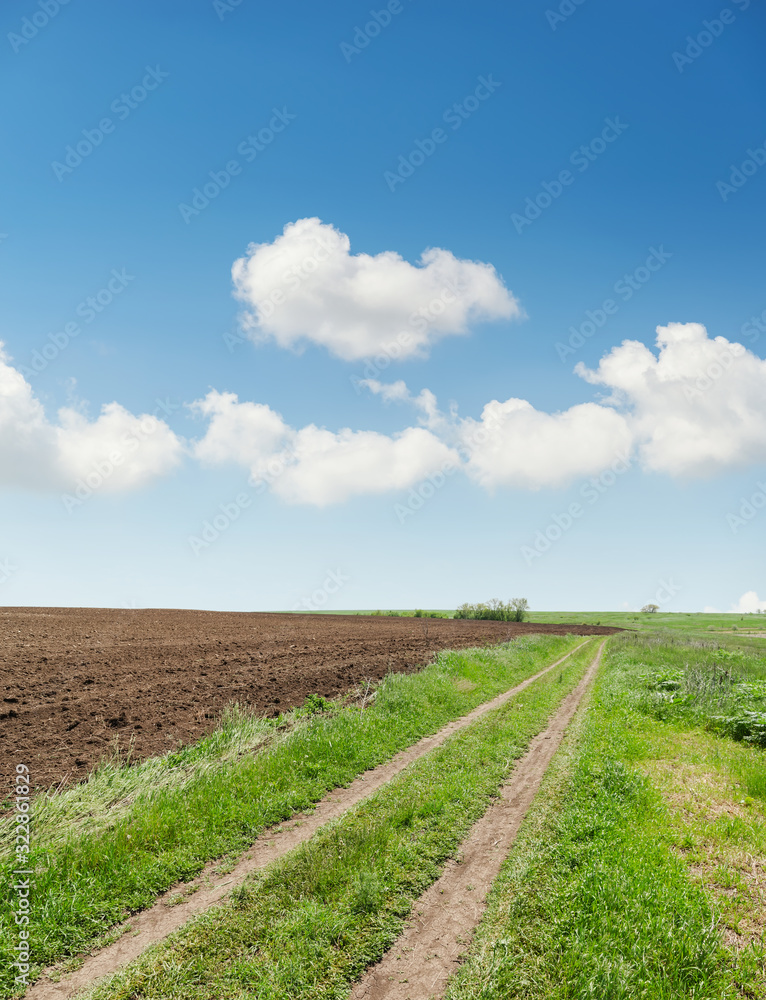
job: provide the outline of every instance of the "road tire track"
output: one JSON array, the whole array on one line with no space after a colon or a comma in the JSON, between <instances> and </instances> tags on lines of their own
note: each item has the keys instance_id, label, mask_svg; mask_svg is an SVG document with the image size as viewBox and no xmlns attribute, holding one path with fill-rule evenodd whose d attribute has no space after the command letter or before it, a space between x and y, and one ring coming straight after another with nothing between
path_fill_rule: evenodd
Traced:
<instances>
[{"instance_id":1,"label":"road tire track","mask_svg":"<svg viewBox=\"0 0 766 1000\"><path fill-rule=\"evenodd\" d=\"M563 738L565 732L587 692L601 661L605 640L578 686L566 696L545 730L533 739L526 754L517 761L510 777L500 790L500 796L474 825L459 851L459 859L448 862L442 874L413 907L413 912L403 933L378 964L372 967L354 986L350 1000L432 1000L443 996L448 980L455 971L486 908L486 897L516 837L522 822L533 801L548 767Z\"/></svg>"},{"instance_id":2,"label":"road tire track","mask_svg":"<svg viewBox=\"0 0 766 1000\"><path fill-rule=\"evenodd\" d=\"M512 688L445 726L435 734L422 739L383 764L360 775L349 786L335 789L319 802L311 813L298 815L262 833L227 874L217 874L218 860L206 865L199 877L187 883L177 884L160 896L152 906L126 921L120 937L110 945L88 956L79 968L55 982L50 977L56 967L47 970L23 995L30 1000L65 1000L137 958L150 946L161 941L192 918L220 902L252 872L266 867L309 839L325 824L336 819L390 781L409 765L444 743L453 735L507 702L540 678L561 664L591 640L587 639L551 664ZM172 903L180 896L187 896L183 901Z\"/></svg>"}]
</instances>

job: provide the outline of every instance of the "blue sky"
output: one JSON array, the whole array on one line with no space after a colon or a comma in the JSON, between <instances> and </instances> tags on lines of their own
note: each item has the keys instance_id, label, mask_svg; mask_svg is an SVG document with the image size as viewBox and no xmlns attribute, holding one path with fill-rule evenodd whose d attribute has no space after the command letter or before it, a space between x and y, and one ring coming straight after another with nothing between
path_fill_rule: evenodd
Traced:
<instances>
[{"instance_id":1,"label":"blue sky","mask_svg":"<svg viewBox=\"0 0 766 1000\"><path fill-rule=\"evenodd\" d=\"M749 1L642 5L415 2L258 5L251 0L130 5L25 0L2 11L5 155L2 159L0 441L0 602L11 605L182 607L229 609L444 607L491 597L527 596L534 609L620 609L658 600L666 611L722 608L762 606L766 479L766 297L762 225L766 186L762 7ZM452 288L450 275L463 283L422 332L392 351L412 312ZM330 241L332 263L303 274L308 245Z\"/></svg>"}]
</instances>

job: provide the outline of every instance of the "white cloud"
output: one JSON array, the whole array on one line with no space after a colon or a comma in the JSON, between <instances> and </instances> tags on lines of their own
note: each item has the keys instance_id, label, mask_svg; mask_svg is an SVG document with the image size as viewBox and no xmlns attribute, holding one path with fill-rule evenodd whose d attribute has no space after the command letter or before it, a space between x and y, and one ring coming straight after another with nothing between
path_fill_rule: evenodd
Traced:
<instances>
[{"instance_id":1,"label":"white cloud","mask_svg":"<svg viewBox=\"0 0 766 1000\"><path fill-rule=\"evenodd\" d=\"M213 391L190 407L208 422L202 437L190 446L192 454L203 464L238 463L287 502L327 505L353 497L406 489L451 462L462 468L469 478L489 489L502 485L518 489L559 488L639 455L644 468L676 475L707 475L747 463L766 460L766 362L722 337L711 339L699 324L671 324L658 328L657 354L637 341L626 341L603 357L595 372L579 365L576 372L592 384L607 387L611 395L603 401L578 404L560 412L546 413L521 398L487 402L478 419L460 417L454 405L444 413L429 388L413 394L402 380L387 384L371 378L361 383L386 403L408 403L417 414L401 432L390 434L347 428L332 430L311 424L297 429L266 404L240 400L232 393ZM0 484L63 490L108 467L100 485L107 491L135 488L172 468L180 459L185 447L165 423L155 417L133 415L114 401L92 420L72 406L61 409L51 421L23 375L9 364L0 344ZM760 601L752 591L741 599L750 605Z\"/></svg>"},{"instance_id":2,"label":"white cloud","mask_svg":"<svg viewBox=\"0 0 766 1000\"><path fill-rule=\"evenodd\" d=\"M359 385L367 387L374 395L378 395L386 402L404 402L410 404L420 411L420 423L432 429L443 428L445 424L444 415L439 411L436 396L427 388L422 389L418 396L413 396L403 379L393 383L383 383L375 379L360 380Z\"/></svg>"},{"instance_id":3,"label":"white cloud","mask_svg":"<svg viewBox=\"0 0 766 1000\"><path fill-rule=\"evenodd\" d=\"M58 456L57 464L63 481L86 479L91 472L102 473L104 492L119 491L141 487L151 480L167 473L179 463L183 451L182 444L167 424L153 415L145 414L136 416L115 402L105 405L97 419L90 422L76 410L64 409L59 411L60 424L54 429Z\"/></svg>"},{"instance_id":4,"label":"white cloud","mask_svg":"<svg viewBox=\"0 0 766 1000\"><path fill-rule=\"evenodd\" d=\"M492 401L485 406L479 421L468 418L460 422L460 442L467 455L467 471L470 477L488 488L503 485L525 489L563 486L578 478L599 473L618 460L627 461L632 445L632 437L625 418L610 408L591 403L580 404L560 413L550 414L536 410L527 400L511 398L504 402Z\"/></svg>"},{"instance_id":5,"label":"white cloud","mask_svg":"<svg viewBox=\"0 0 766 1000\"><path fill-rule=\"evenodd\" d=\"M257 475L259 469L287 446L292 438L292 432L281 416L267 405L250 402L240 402L235 394L212 391L203 399L191 404L193 410L208 418L209 424L204 437L193 445L194 455L205 464L232 462L251 468Z\"/></svg>"},{"instance_id":6,"label":"white cloud","mask_svg":"<svg viewBox=\"0 0 766 1000\"><path fill-rule=\"evenodd\" d=\"M446 461L456 461L455 453L427 429L410 427L392 437L372 431L354 431L348 428L335 432L312 425L295 429L286 424L282 417L265 405L239 401L234 394L211 392L205 399L194 404L194 408L211 420L206 434L194 447L195 456L208 463L236 462L248 468L253 479L267 482L274 493L289 502L323 506L344 501L352 497L404 489L441 468Z\"/></svg>"},{"instance_id":7,"label":"white cloud","mask_svg":"<svg viewBox=\"0 0 766 1000\"><path fill-rule=\"evenodd\" d=\"M747 464L766 461L766 362L736 343L731 343L725 337L708 338L704 325L673 323L657 328L658 357L639 341L625 341L604 357L594 372L579 364L575 371L590 383L607 386L613 393L606 402L626 409L644 468L676 475L706 476Z\"/></svg>"},{"instance_id":8,"label":"white cloud","mask_svg":"<svg viewBox=\"0 0 766 1000\"><path fill-rule=\"evenodd\" d=\"M471 479L490 489L503 485L519 489L557 488L631 460L637 451L645 468L675 475L706 475L734 466L766 459L766 363L741 346L720 337L711 340L701 324L673 324L657 328L657 354L638 341L625 341L606 355L594 372L578 364L576 372L588 382L608 387L611 395L600 402L586 402L552 414L537 410L527 400L516 398L486 403L479 419L459 417L453 403L449 413L440 412L435 395L428 388L413 396L404 380L386 384L372 378L360 382L386 403L407 403L416 410L418 424L392 436L349 428L336 432L310 425L296 430L266 405L239 401L235 395L212 392L194 407L211 421L206 434L194 449L202 461L236 461L269 482L274 492L292 502L330 504L352 496L405 488L435 472L444 462L460 456L462 468ZM286 235L267 247L270 252L296 228L321 226L342 242L346 238L312 219L286 228ZM349 262L347 239L342 255Z\"/></svg>"},{"instance_id":9,"label":"white cloud","mask_svg":"<svg viewBox=\"0 0 766 1000\"><path fill-rule=\"evenodd\" d=\"M406 489L439 470L449 461L456 462L456 454L425 428L409 428L391 437L376 432L343 430L335 433L309 425L296 434L293 450L293 460L273 485L274 492L290 502L323 505L340 502L354 496Z\"/></svg>"},{"instance_id":10,"label":"white cloud","mask_svg":"<svg viewBox=\"0 0 766 1000\"><path fill-rule=\"evenodd\" d=\"M742 595L736 605L732 606L732 611L740 613L761 612L766 611L766 600L761 600L755 591L748 591Z\"/></svg>"},{"instance_id":11,"label":"white cloud","mask_svg":"<svg viewBox=\"0 0 766 1000\"><path fill-rule=\"evenodd\" d=\"M490 264L456 258L448 249L426 249L415 266L391 250L376 255L351 254L349 236L315 218L304 218L285 226L283 233L271 243L251 244L245 256L235 261L232 270L235 292L246 308L244 322L255 340L272 339L282 348L296 348L311 341L346 361L373 357L396 345L395 357L424 356L433 342L446 335L465 334L472 321L519 318L523 311Z\"/></svg>"},{"instance_id":12,"label":"white cloud","mask_svg":"<svg viewBox=\"0 0 766 1000\"><path fill-rule=\"evenodd\" d=\"M31 387L20 373L7 362L7 356L0 343L0 482L4 485L17 485L31 487L43 487L50 482L53 469L57 459L54 436L46 419L42 405L34 396Z\"/></svg>"},{"instance_id":13,"label":"white cloud","mask_svg":"<svg viewBox=\"0 0 766 1000\"><path fill-rule=\"evenodd\" d=\"M99 489L114 491L138 487L176 465L182 453L182 444L165 423L147 414L135 416L116 403L105 405L97 418L91 422L77 410L68 407L58 410L58 422L49 422L42 405L21 373L10 365L0 343L0 484L39 489L71 489L78 481L91 475L100 476Z\"/></svg>"},{"instance_id":14,"label":"white cloud","mask_svg":"<svg viewBox=\"0 0 766 1000\"><path fill-rule=\"evenodd\" d=\"M619 460L628 460L632 446L632 436L626 419L611 408L592 403L580 404L560 413L550 414L536 410L528 401L514 398L501 402L494 400L486 405L479 420L459 417L454 406L448 415L439 410L435 395L426 388L414 397L403 381L386 384L370 378L361 383L385 401L407 402L419 411L419 422L458 450L465 462L464 467L469 477L488 488L504 485L525 489L562 486L575 478L599 473Z\"/></svg>"}]
</instances>

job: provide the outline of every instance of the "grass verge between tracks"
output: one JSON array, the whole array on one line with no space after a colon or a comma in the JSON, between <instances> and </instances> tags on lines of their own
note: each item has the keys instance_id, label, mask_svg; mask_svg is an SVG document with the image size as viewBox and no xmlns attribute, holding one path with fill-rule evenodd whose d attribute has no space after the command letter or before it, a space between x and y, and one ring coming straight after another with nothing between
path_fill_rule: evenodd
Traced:
<instances>
[{"instance_id":1,"label":"grass verge between tracks","mask_svg":"<svg viewBox=\"0 0 766 1000\"><path fill-rule=\"evenodd\" d=\"M718 676L722 659L714 645L625 636L612 639L591 704L575 721L544 782L541 792L493 889L488 910L465 963L448 986L447 1000L488 1000L495 997L555 1000L596 997L607 1000L646 998L713 1000L766 997L766 973L763 931L766 905L766 754L756 746L710 732L710 686L698 682L700 697L693 706L687 698L676 711L659 712L652 691L656 668L683 670L686 677ZM766 675L766 663L746 663L742 684ZM731 698L731 684L722 684L721 698Z\"/></svg>"},{"instance_id":2,"label":"grass verge between tracks","mask_svg":"<svg viewBox=\"0 0 766 1000\"><path fill-rule=\"evenodd\" d=\"M313 715L298 711L276 721L270 734L262 732L264 723L241 720L248 740L265 743L256 754L231 754L238 744L236 718L228 721L235 729L224 740L203 742L154 761L147 761L124 773L117 767L103 767L86 786L33 802L31 855L30 979L43 967L85 950L132 912L147 907L164 889L197 875L207 861L240 853L266 828L312 806L332 788L348 784L356 775L391 758L395 753L525 679L582 642L580 637L530 636L494 648L441 652L435 662L416 674L392 674L368 693L365 707L335 704ZM13 992L14 970L9 966L18 934L14 922L14 895L8 892L0 904L1 956L0 986ZM9 823L5 820L5 842L0 871L5 884L14 882Z\"/></svg>"}]
</instances>

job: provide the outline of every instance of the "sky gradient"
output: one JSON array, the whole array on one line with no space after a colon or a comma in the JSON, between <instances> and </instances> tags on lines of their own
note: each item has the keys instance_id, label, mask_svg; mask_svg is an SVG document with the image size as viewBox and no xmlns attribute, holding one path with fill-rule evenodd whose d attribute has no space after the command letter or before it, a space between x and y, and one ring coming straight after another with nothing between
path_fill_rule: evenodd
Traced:
<instances>
[{"instance_id":1,"label":"sky gradient","mask_svg":"<svg viewBox=\"0 0 766 1000\"><path fill-rule=\"evenodd\" d=\"M2 11L5 154L2 158L0 432L0 603L10 605L181 607L239 610L428 607L524 595L537 610L618 610L655 602L667 611L766 607L763 548L766 514L766 294L763 228L766 187L764 9L754 2L609 5L601 0L556 4L360 3L259 5L250 0L143 5L25 0Z\"/></svg>"}]
</instances>

